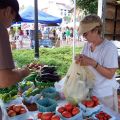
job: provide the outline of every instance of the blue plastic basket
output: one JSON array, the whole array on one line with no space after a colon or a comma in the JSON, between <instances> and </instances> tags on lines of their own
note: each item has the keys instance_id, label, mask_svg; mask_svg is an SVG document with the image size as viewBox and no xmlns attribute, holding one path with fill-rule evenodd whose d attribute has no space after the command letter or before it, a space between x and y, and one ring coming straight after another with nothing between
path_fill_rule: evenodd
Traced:
<instances>
[{"instance_id":1,"label":"blue plastic basket","mask_svg":"<svg viewBox=\"0 0 120 120\"><path fill-rule=\"evenodd\" d=\"M111 116L112 117L108 120L116 120L116 117L109 114L108 112L104 111L105 112ZM99 120L99 119L95 117L95 113L92 117L93 119L98 120Z\"/></svg>"},{"instance_id":2,"label":"blue plastic basket","mask_svg":"<svg viewBox=\"0 0 120 120\"><path fill-rule=\"evenodd\" d=\"M41 112L54 112L55 111L57 106L57 102L55 100L48 98L45 98L41 99L36 100L36 102L35 102L37 105L38 110Z\"/></svg>"},{"instance_id":3,"label":"blue plastic basket","mask_svg":"<svg viewBox=\"0 0 120 120\"><path fill-rule=\"evenodd\" d=\"M58 109L60 106L56 108L56 113L58 116L59 114L62 119L63 120L83 120L83 115L82 110L79 111L81 112L76 115L70 118L66 118L62 116L62 114L58 112Z\"/></svg>"},{"instance_id":4,"label":"blue plastic basket","mask_svg":"<svg viewBox=\"0 0 120 120\"><path fill-rule=\"evenodd\" d=\"M97 113L102 109L102 105L101 104L96 106L96 107L91 108L87 108L86 106L81 103L77 104L79 105L81 110L83 111L83 115L86 116L91 116Z\"/></svg>"},{"instance_id":5,"label":"blue plastic basket","mask_svg":"<svg viewBox=\"0 0 120 120\"><path fill-rule=\"evenodd\" d=\"M59 94L56 90L56 89L52 87L48 87L50 88L43 89L42 94L43 97L45 97L57 100L60 98Z\"/></svg>"}]
</instances>

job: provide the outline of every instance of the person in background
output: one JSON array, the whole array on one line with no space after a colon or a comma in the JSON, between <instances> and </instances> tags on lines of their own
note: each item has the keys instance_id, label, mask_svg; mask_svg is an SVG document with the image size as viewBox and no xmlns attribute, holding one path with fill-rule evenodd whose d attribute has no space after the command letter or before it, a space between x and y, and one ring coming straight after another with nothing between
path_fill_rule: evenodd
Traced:
<instances>
[{"instance_id":1,"label":"person in background","mask_svg":"<svg viewBox=\"0 0 120 120\"><path fill-rule=\"evenodd\" d=\"M30 30L30 37L31 45L30 45L33 50L35 45L34 34L34 30Z\"/></svg>"},{"instance_id":2,"label":"person in background","mask_svg":"<svg viewBox=\"0 0 120 120\"><path fill-rule=\"evenodd\" d=\"M66 38L66 43L68 44L70 40L70 31L69 27L66 27L66 32L65 30Z\"/></svg>"},{"instance_id":3,"label":"person in background","mask_svg":"<svg viewBox=\"0 0 120 120\"><path fill-rule=\"evenodd\" d=\"M76 63L77 63L83 66L88 66L90 70L94 73L95 77L95 81L94 86L92 93L94 95L98 97L100 101L100 102L109 107L112 109L115 109L114 92L114 90L118 88L119 86L119 85L115 78L115 73L118 67L118 54L116 46L110 41L102 37L101 33L102 31L102 22L99 16L90 14L84 17L80 22L79 30L79 34L83 35L87 42L85 44L83 50L81 54L75 56Z\"/></svg>"},{"instance_id":4,"label":"person in background","mask_svg":"<svg viewBox=\"0 0 120 120\"><path fill-rule=\"evenodd\" d=\"M16 48L15 37L15 29L14 31L13 27L10 27L10 29L8 33L9 34L9 38L11 49L15 49Z\"/></svg>"},{"instance_id":5,"label":"person in background","mask_svg":"<svg viewBox=\"0 0 120 120\"><path fill-rule=\"evenodd\" d=\"M20 48L23 48L23 36L24 34L22 29L21 28L20 26L18 29L19 42Z\"/></svg>"},{"instance_id":6,"label":"person in background","mask_svg":"<svg viewBox=\"0 0 120 120\"><path fill-rule=\"evenodd\" d=\"M73 28L71 26L70 31L70 39L72 42L73 38Z\"/></svg>"},{"instance_id":7,"label":"person in background","mask_svg":"<svg viewBox=\"0 0 120 120\"><path fill-rule=\"evenodd\" d=\"M9 33L9 39L10 43L14 41L15 41L15 32L13 28L14 27L10 27L10 29L8 33Z\"/></svg>"},{"instance_id":8,"label":"person in background","mask_svg":"<svg viewBox=\"0 0 120 120\"><path fill-rule=\"evenodd\" d=\"M63 43L62 35L62 31L60 27L58 30L57 28L56 34L57 32L58 40L60 40L60 45L64 44Z\"/></svg>"}]
</instances>

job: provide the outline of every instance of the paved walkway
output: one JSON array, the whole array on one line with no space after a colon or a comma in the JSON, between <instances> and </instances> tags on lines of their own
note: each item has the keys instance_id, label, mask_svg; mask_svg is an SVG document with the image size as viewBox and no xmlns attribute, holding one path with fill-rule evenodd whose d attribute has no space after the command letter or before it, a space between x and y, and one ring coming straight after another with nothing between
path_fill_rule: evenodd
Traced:
<instances>
[{"instance_id":1,"label":"paved walkway","mask_svg":"<svg viewBox=\"0 0 120 120\"><path fill-rule=\"evenodd\" d=\"M24 39L23 42L23 47L21 48L19 40L16 41L16 45L17 49L31 49L30 44L31 44L29 39ZM60 41L62 42L58 41L55 46L56 47L70 46L73 46L73 41L69 41L67 44L66 41ZM84 43L84 41L77 41L79 40L75 41L75 46L79 47L83 47Z\"/></svg>"},{"instance_id":2,"label":"paved walkway","mask_svg":"<svg viewBox=\"0 0 120 120\"><path fill-rule=\"evenodd\" d=\"M67 44L66 41L62 41L60 44L60 46L73 46L73 41L69 41ZM80 41L76 40L75 42L75 46L79 47L83 47L84 45L84 41Z\"/></svg>"}]
</instances>

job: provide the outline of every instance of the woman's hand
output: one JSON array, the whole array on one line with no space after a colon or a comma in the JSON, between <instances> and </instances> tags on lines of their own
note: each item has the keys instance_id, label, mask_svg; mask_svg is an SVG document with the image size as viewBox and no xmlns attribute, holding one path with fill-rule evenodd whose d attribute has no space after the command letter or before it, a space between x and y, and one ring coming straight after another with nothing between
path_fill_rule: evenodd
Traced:
<instances>
[{"instance_id":1,"label":"woman's hand","mask_svg":"<svg viewBox=\"0 0 120 120\"><path fill-rule=\"evenodd\" d=\"M76 63L77 61L80 65L84 66L88 66L89 65L95 67L97 62L93 59L82 54L79 54L79 56L77 55Z\"/></svg>"},{"instance_id":2,"label":"woman's hand","mask_svg":"<svg viewBox=\"0 0 120 120\"><path fill-rule=\"evenodd\" d=\"M75 59L76 64L79 64L80 62L80 54L76 54Z\"/></svg>"}]
</instances>

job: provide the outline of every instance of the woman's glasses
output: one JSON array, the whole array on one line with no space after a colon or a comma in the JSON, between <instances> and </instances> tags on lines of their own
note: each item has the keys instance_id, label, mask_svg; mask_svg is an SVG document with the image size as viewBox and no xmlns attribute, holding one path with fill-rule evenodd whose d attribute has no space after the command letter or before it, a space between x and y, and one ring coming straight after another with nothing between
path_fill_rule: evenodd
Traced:
<instances>
[{"instance_id":1,"label":"woman's glasses","mask_svg":"<svg viewBox=\"0 0 120 120\"><path fill-rule=\"evenodd\" d=\"M88 32L87 32L83 34L83 37L86 37L88 34Z\"/></svg>"}]
</instances>

